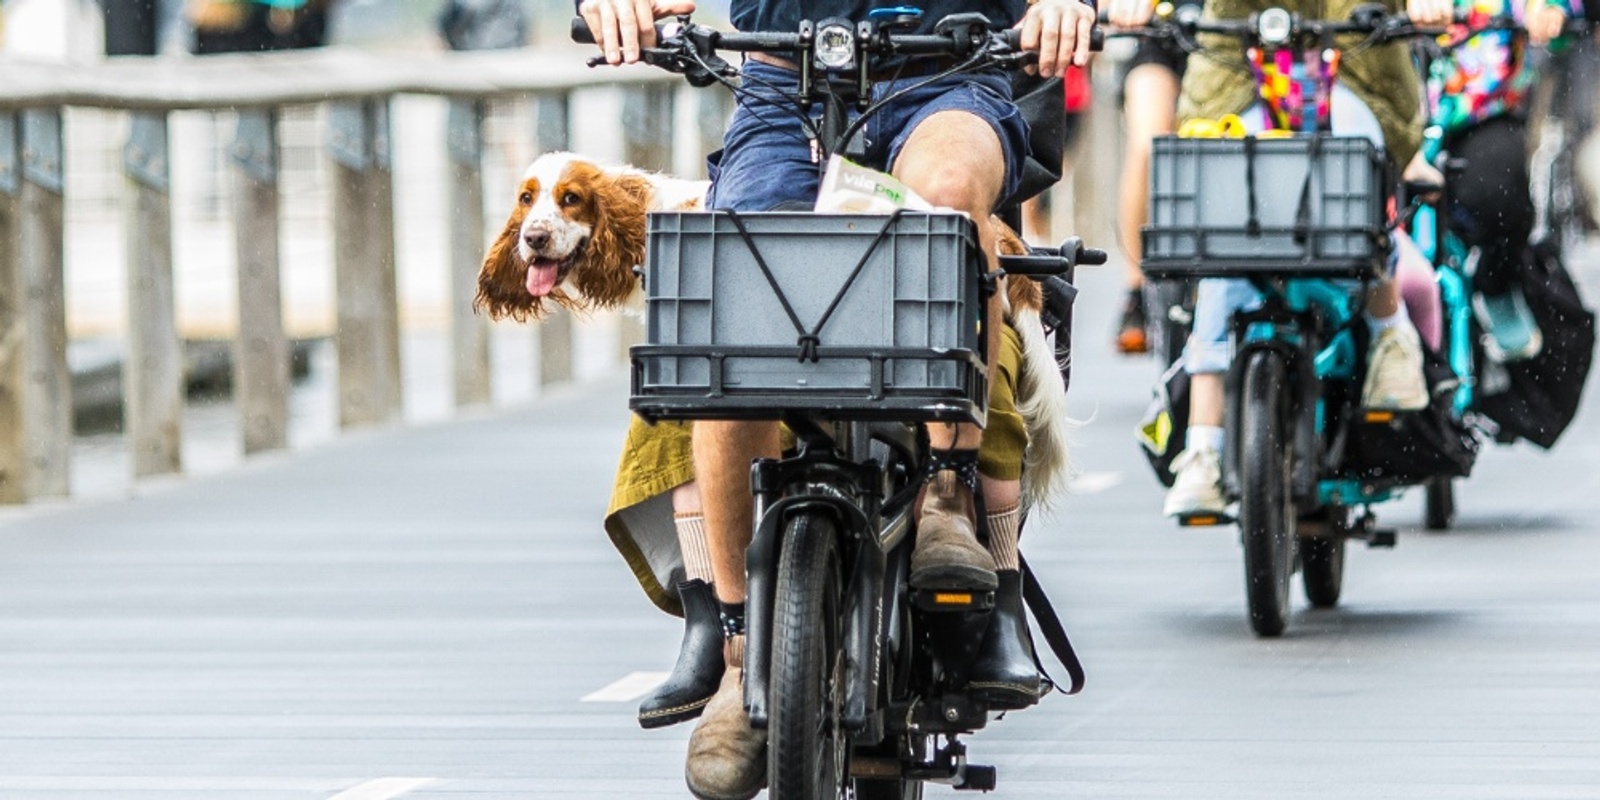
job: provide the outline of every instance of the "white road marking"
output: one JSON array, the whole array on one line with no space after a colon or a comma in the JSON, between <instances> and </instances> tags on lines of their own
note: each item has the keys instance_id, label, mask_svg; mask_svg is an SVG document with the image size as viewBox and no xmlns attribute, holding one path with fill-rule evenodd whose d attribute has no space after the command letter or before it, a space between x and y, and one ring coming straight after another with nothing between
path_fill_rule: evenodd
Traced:
<instances>
[{"instance_id":1,"label":"white road marking","mask_svg":"<svg viewBox=\"0 0 1600 800\"><path fill-rule=\"evenodd\" d=\"M345 790L333 796L328 800L389 800L436 781L432 778L385 777L368 781Z\"/></svg>"},{"instance_id":2,"label":"white road marking","mask_svg":"<svg viewBox=\"0 0 1600 800\"><path fill-rule=\"evenodd\" d=\"M641 698L665 681L670 675L666 672L633 672L602 688L580 698L580 702L627 702Z\"/></svg>"},{"instance_id":3,"label":"white road marking","mask_svg":"<svg viewBox=\"0 0 1600 800\"><path fill-rule=\"evenodd\" d=\"M1074 494L1092 494L1109 490L1122 482L1123 477L1120 472L1088 472L1078 476L1072 481L1069 491Z\"/></svg>"}]
</instances>

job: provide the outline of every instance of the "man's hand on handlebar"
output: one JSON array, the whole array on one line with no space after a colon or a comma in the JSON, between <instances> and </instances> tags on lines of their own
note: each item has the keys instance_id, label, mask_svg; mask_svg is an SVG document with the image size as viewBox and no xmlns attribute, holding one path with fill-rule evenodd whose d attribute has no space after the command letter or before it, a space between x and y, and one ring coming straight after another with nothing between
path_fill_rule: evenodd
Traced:
<instances>
[{"instance_id":1,"label":"man's hand on handlebar","mask_svg":"<svg viewBox=\"0 0 1600 800\"><path fill-rule=\"evenodd\" d=\"M1047 78L1062 76L1069 66L1087 66L1089 62L1093 29L1096 19L1095 9L1079 0L1039 0L1028 6L1026 14L1016 27L1021 31L1020 44L1022 50L1039 52L1037 73Z\"/></svg>"},{"instance_id":2,"label":"man's hand on handlebar","mask_svg":"<svg viewBox=\"0 0 1600 800\"><path fill-rule=\"evenodd\" d=\"M1528 0L1524 10L1524 24L1531 42L1541 46L1560 36L1567 19L1567 8L1551 4L1544 0Z\"/></svg>"},{"instance_id":3,"label":"man's hand on handlebar","mask_svg":"<svg viewBox=\"0 0 1600 800\"><path fill-rule=\"evenodd\" d=\"M695 8L694 0L584 0L579 4L578 11L588 25L607 62L613 65L638 62L642 50L656 46L655 20L672 16L692 13Z\"/></svg>"},{"instance_id":4,"label":"man's hand on handlebar","mask_svg":"<svg viewBox=\"0 0 1600 800\"><path fill-rule=\"evenodd\" d=\"M1106 21L1119 30L1126 30L1144 27L1154 16L1156 5L1148 0L1110 0L1106 5Z\"/></svg>"},{"instance_id":5,"label":"man's hand on handlebar","mask_svg":"<svg viewBox=\"0 0 1600 800\"><path fill-rule=\"evenodd\" d=\"M1454 0L1407 0L1406 7L1406 13L1412 23L1420 27L1443 27L1451 24L1454 18Z\"/></svg>"}]
</instances>

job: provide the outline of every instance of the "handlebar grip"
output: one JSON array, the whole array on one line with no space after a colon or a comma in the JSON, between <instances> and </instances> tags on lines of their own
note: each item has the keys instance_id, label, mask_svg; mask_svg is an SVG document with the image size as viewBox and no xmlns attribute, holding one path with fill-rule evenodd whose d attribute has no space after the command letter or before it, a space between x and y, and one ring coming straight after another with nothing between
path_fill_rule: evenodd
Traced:
<instances>
[{"instance_id":1,"label":"handlebar grip","mask_svg":"<svg viewBox=\"0 0 1600 800\"><path fill-rule=\"evenodd\" d=\"M586 20L580 16L574 16L571 21L570 30L570 37L573 42L581 44L597 44L597 41Z\"/></svg>"},{"instance_id":2,"label":"handlebar grip","mask_svg":"<svg viewBox=\"0 0 1600 800\"><path fill-rule=\"evenodd\" d=\"M1105 30L1097 23L1091 28L1090 47L1091 52L1103 51L1106 38ZM1020 42L1021 30L1014 28L1009 28L999 33L1005 45L1013 50L1021 50Z\"/></svg>"},{"instance_id":3,"label":"handlebar grip","mask_svg":"<svg viewBox=\"0 0 1600 800\"><path fill-rule=\"evenodd\" d=\"M1101 249L1084 247L1079 250L1076 263L1082 265L1103 265L1107 263L1108 259L1108 251Z\"/></svg>"}]
</instances>

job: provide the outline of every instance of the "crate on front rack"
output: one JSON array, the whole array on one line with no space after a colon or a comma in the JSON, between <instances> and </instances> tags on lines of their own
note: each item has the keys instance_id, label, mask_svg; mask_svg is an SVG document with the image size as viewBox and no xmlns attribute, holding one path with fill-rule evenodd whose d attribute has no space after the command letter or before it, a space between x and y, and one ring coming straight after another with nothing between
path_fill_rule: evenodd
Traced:
<instances>
[{"instance_id":1,"label":"crate on front rack","mask_svg":"<svg viewBox=\"0 0 1600 800\"><path fill-rule=\"evenodd\" d=\"M987 396L983 349L983 263L972 221L962 214L901 212L893 215L838 215L782 212L739 214L720 212L651 214L648 234L646 343L631 348L633 376L630 408L648 419L775 418L780 411L807 411L835 419L984 421Z\"/></svg>"},{"instance_id":2,"label":"crate on front rack","mask_svg":"<svg viewBox=\"0 0 1600 800\"><path fill-rule=\"evenodd\" d=\"M1153 277L1245 277L1263 275L1290 277L1369 278L1381 273L1388 252L1387 213L1389 179L1385 156L1370 140L1361 137L1301 136L1282 138L1204 139L1167 136L1154 139L1150 172L1150 215L1142 235L1144 272Z\"/></svg>"}]
</instances>

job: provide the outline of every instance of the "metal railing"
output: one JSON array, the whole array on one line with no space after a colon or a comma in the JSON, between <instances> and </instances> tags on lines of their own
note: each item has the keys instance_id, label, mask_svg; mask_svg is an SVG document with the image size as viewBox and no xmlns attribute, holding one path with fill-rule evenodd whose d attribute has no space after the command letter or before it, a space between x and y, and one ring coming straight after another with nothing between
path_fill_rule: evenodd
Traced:
<instances>
[{"instance_id":1,"label":"metal railing","mask_svg":"<svg viewBox=\"0 0 1600 800\"><path fill-rule=\"evenodd\" d=\"M128 314L124 368L124 424L136 478L180 471L184 381L175 296L169 116L177 111L229 111L238 122L227 148L239 302L232 382L247 454L288 446L290 354L282 303L279 116L285 105L326 104L326 155L330 164L339 420L342 428L389 424L401 416L401 368L390 106L396 94L436 95L447 101L448 218L437 221L449 243L449 317L455 403L465 406L490 400L489 324L470 310L486 239L483 190L484 126L487 103L498 98L531 96L537 109L534 149L541 152L571 147L569 105L575 90L611 85L623 91L623 160L648 168L670 169L675 120L690 117L679 109L674 77L651 69L589 70L582 63L589 51L383 54L336 49L183 59L113 59L94 65L43 64L0 59L0 503L68 495L72 423L65 285L65 106L121 110L130 116L123 158ZM541 383L571 379L571 319L560 314L541 325ZM719 142L723 119L716 113L694 115L701 140Z\"/></svg>"}]
</instances>

